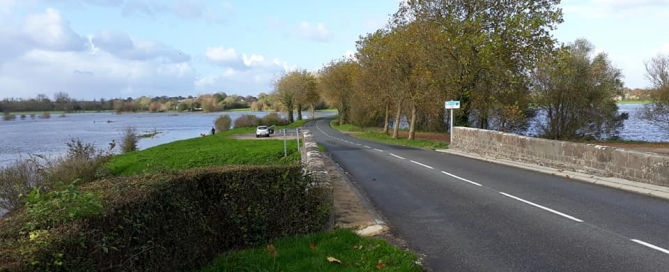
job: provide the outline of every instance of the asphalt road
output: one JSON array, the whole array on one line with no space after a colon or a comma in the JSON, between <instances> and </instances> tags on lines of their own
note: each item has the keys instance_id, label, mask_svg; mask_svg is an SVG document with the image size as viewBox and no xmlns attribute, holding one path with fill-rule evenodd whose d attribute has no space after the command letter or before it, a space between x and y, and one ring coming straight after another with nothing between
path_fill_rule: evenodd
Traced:
<instances>
[{"instance_id":1,"label":"asphalt road","mask_svg":"<svg viewBox=\"0 0 669 272\"><path fill-rule=\"evenodd\" d=\"M425 265L431 271L669 271L669 201L558 177L437 152L383 144L357 139L333 130L328 119L307 123L307 127L367 196L394 232L409 243L412 250L424 256Z\"/></svg>"}]
</instances>

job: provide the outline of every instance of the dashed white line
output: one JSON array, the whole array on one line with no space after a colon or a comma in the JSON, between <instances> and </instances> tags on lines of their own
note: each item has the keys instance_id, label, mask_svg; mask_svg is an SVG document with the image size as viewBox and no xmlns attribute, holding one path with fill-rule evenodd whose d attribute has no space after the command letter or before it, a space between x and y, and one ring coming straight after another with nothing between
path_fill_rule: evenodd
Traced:
<instances>
[{"instance_id":1,"label":"dashed white line","mask_svg":"<svg viewBox=\"0 0 669 272\"><path fill-rule=\"evenodd\" d=\"M364 145L366 146L363 147L370 149L372 147L368 146Z\"/></svg>"},{"instance_id":2,"label":"dashed white line","mask_svg":"<svg viewBox=\"0 0 669 272\"><path fill-rule=\"evenodd\" d=\"M630 240L636 243L640 244L658 251L662 252L666 254L669 254L669 250L662 248L646 242L640 240L634 239L632 239Z\"/></svg>"},{"instance_id":3,"label":"dashed white line","mask_svg":"<svg viewBox=\"0 0 669 272\"><path fill-rule=\"evenodd\" d=\"M452 174L444 171L441 172L444 174L452 177L466 182L477 186L483 186L480 184L469 180Z\"/></svg>"},{"instance_id":4,"label":"dashed white line","mask_svg":"<svg viewBox=\"0 0 669 272\"><path fill-rule=\"evenodd\" d=\"M499 193L503 195L514 199L525 203L536 207L553 213L564 217L577 222L583 222L583 220L581 220L572 216L562 213L546 207L536 204L518 197L502 192Z\"/></svg>"},{"instance_id":5,"label":"dashed white line","mask_svg":"<svg viewBox=\"0 0 669 272\"><path fill-rule=\"evenodd\" d=\"M434 168L428 165L423 164L419 162L413 160L409 160L413 163L430 169L434 169Z\"/></svg>"},{"instance_id":6,"label":"dashed white line","mask_svg":"<svg viewBox=\"0 0 669 272\"><path fill-rule=\"evenodd\" d=\"M400 159L404 160L405 158L394 154L390 153L390 155L399 159Z\"/></svg>"},{"instance_id":7,"label":"dashed white line","mask_svg":"<svg viewBox=\"0 0 669 272\"><path fill-rule=\"evenodd\" d=\"M374 150L379 152L383 152L383 150L375 148L374 149Z\"/></svg>"}]
</instances>

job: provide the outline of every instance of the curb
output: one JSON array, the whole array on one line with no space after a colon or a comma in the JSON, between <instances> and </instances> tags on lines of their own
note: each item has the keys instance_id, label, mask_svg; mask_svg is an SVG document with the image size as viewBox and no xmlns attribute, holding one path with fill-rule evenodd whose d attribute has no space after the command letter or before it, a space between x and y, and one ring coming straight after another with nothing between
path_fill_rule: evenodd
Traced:
<instances>
[{"instance_id":1,"label":"curb","mask_svg":"<svg viewBox=\"0 0 669 272\"><path fill-rule=\"evenodd\" d=\"M523 169L566 178L588 183L600 185L648 196L669 200L669 187L643 183L618 178L608 177L602 177L581 173L552 168L531 164L513 161L511 160L488 157L478 154L469 153L451 149L438 149L434 151L449 154L499 164Z\"/></svg>"}]
</instances>

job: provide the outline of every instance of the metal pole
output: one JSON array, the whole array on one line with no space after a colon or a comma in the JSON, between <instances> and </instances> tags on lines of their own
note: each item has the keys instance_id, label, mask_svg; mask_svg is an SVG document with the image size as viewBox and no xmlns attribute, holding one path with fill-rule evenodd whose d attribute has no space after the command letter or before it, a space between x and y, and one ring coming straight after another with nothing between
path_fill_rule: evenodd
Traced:
<instances>
[{"instance_id":1,"label":"metal pole","mask_svg":"<svg viewBox=\"0 0 669 272\"><path fill-rule=\"evenodd\" d=\"M284 129L282 129L283 133L284 143L284 157L287 157L287 149L286 130Z\"/></svg>"},{"instance_id":2,"label":"metal pole","mask_svg":"<svg viewBox=\"0 0 669 272\"><path fill-rule=\"evenodd\" d=\"M297 143L298 153L300 150L300 139L299 128L296 128L296 133Z\"/></svg>"},{"instance_id":3,"label":"metal pole","mask_svg":"<svg viewBox=\"0 0 669 272\"><path fill-rule=\"evenodd\" d=\"M450 133L449 148L452 143L453 139L453 109L450 109Z\"/></svg>"}]
</instances>

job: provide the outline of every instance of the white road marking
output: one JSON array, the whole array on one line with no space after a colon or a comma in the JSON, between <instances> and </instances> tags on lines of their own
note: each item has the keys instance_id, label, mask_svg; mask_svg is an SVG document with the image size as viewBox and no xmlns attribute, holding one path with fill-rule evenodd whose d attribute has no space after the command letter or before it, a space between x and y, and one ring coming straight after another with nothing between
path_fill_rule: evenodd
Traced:
<instances>
[{"instance_id":1,"label":"white road marking","mask_svg":"<svg viewBox=\"0 0 669 272\"><path fill-rule=\"evenodd\" d=\"M454 175L444 171L441 172L444 174L452 177L469 183L478 186L482 186L481 184L477 183L461 177Z\"/></svg>"},{"instance_id":2,"label":"white road marking","mask_svg":"<svg viewBox=\"0 0 669 272\"><path fill-rule=\"evenodd\" d=\"M503 192L498 192L503 195L514 199L525 203L536 207L553 213L559 215L577 222L583 222L583 220L581 220L572 216L562 213L546 207L539 205L523 199Z\"/></svg>"},{"instance_id":3,"label":"white road marking","mask_svg":"<svg viewBox=\"0 0 669 272\"><path fill-rule=\"evenodd\" d=\"M645 246L656 250L662 252L666 254L669 254L669 250L662 248L646 242L639 240L635 239L631 239L631 241L632 241Z\"/></svg>"},{"instance_id":4,"label":"white road marking","mask_svg":"<svg viewBox=\"0 0 669 272\"><path fill-rule=\"evenodd\" d=\"M405 158L394 154L390 153L390 155L399 159L400 159L404 160Z\"/></svg>"},{"instance_id":5,"label":"white road marking","mask_svg":"<svg viewBox=\"0 0 669 272\"><path fill-rule=\"evenodd\" d=\"M424 167L431 169L435 169L434 168L428 165L422 164L422 163L411 160L410 160L412 163L423 166Z\"/></svg>"},{"instance_id":6,"label":"white road marking","mask_svg":"<svg viewBox=\"0 0 669 272\"><path fill-rule=\"evenodd\" d=\"M369 149L370 148L372 147L368 146L365 145L364 147Z\"/></svg>"},{"instance_id":7,"label":"white road marking","mask_svg":"<svg viewBox=\"0 0 669 272\"><path fill-rule=\"evenodd\" d=\"M374 150L379 152L383 152L383 150L377 149L375 148Z\"/></svg>"}]
</instances>

